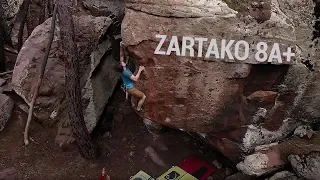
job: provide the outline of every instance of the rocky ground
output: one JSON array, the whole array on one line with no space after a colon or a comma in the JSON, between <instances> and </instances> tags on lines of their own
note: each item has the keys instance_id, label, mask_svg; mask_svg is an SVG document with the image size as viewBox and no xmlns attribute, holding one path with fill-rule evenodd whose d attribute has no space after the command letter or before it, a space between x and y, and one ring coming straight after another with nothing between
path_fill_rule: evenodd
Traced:
<instances>
[{"instance_id":1,"label":"rocky ground","mask_svg":"<svg viewBox=\"0 0 320 180\"><path fill-rule=\"evenodd\" d=\"M131 108L129 104L124 102L123 92L118 92L116 95L115 109L117 112L114 117L113 130L109 132L95 132L93 136L94 140L100 149L101 157L96 161L85 161L79 154L76 147L72 145L62 149L54 143L56 128L46 128L35 122L31 122L31 129L30 133L32 140L30 145L24 147L23 140L23 136L24 124L26 120L26 114L22 108L26 106L18 105L22 101L18 101L12 112L12 116L8 121L5 128L0 134L0 172L4 173L6 171L13 172L21 179L32 180L45 179L49 180L64 179L76 179L97 180L102 168L106 166L106 173L110 175L113 180L122 180L127 179L139 171L142 170L152 175L158 176L172 166L177 164L189 155L196 154L210 161L216 156L209 152L205 147L185 133L173 130L169 130L165 132L163 139L169 150L164 152L154 148L166 165L163 167L156 164L146 155L145 148L149 146L154 147L152 141L152 137L141 120L138 117ZM11 174L7 172L8 177ZM16 172L15 171L9 168L14 168Z\"/></svg>"},{"instance_id":2,"label":"rocky ground","mask_svg":"<svg viewBox=\"0 0 320 180\"><path fill-rule=\"evenodd\" d=\"M236 172L226 167L221 168L217 174L222 179L304 179L317 180L320 176L319 154L320 150L320 109L319 36L320 0L191 0L187 1L127 0L79 0L74 18L79 57L84 117L87 127L101 148L102 162L86 162L80 158L72 144L73 140L67 112L67 104L64 97L65 86L64 61L61 56L59 27L56 28L47 66L34 112L35 120L32 125L31 132L34 143L25 148L19 140L22 136L25 114L28 109L39 70L51 23L50 18L38 25L35 18L40 16L41 1L32 0L23 46L18 55L15 50L6 49L7 68L14 73L0 76L0 137L3 156L0 169L14 167L22 178L40 178L40 174L50 179L56 176L78 178L96 177L102 166L110 167L110 175L116 178L125 178L146 166L149 173L157 174L164 170L145 158L144 148L150 144L150 136L142 122L150 128L169 127L189 132L231 160L240 172ZM296 54L291 63L280 65L276 61L269 64L255 62L253 54L243 63L226 58L218 61L213 57L209 62L202 59L188 56L161 56L153 54L160 40L155 34L164 34L169 36L188 36L231 40L246 40L251 46L258 42L263 41L273 44L280 43L283 52L283 46L292 48ZM136 85L148 96L142 113L136 114L119 94L113 96L120 76L114 69L119 57L119 43L121 39L128 48L130 69L135 70L134 65L145 65L146 71ZM159 152L164 161L171 165L181 160L182 156L203 151L190 140L186 140L185 134L179 131L169 131L164 137L167 141L170 151ZM6 10L8 25L12 27L12 39L15 47L17 41L17 28L20 22L17 16L20 0L7 0L8 6ZM8 176L17 173L12 169L7 169L2 172ZM69 168L75 171L74 175L66 172ZM163 45L165 49L170 44L168 39ZM204 44L203 51L208 50L208 44ZM219 158L213 155L205 158ZM18 151L5 151L11 148ZM109 134L101 133L111 130Z\"/></svg>"}]
</instances>

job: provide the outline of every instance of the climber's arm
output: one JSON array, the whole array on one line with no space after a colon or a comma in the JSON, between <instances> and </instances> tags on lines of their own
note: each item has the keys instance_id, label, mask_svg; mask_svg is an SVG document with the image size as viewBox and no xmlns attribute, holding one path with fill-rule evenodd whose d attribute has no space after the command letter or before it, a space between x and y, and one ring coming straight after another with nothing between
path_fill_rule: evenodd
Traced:
<instances>
[{"instance_id":1,"label":"climber's arm","mask_svg":"<svg viewBox=\"0 0 320 180\"><path fill-rule=\"evenodd\" d=\"M125 54L123 44L121 40L120 45L120 62L124 62Z\"/></svg>"},{"instance_id":2,"label":"climber's arm","mask_svg":"<svg viewBox=\"0 0 320 180\"><path fill-rule=\"evenodd\" d=\"M139 78L140 78L141 72L145 70L145 67L144 66L140 66L137 74L135 75L133 75L129 78L132 80L136 82L137 82Z\"/></svg>"}]
</instances>

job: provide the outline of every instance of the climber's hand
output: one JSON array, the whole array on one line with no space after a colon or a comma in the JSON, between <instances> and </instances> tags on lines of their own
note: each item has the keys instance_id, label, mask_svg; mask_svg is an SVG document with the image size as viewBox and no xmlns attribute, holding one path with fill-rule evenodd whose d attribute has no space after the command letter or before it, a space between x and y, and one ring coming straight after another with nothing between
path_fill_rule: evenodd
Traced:
<instances>
[{"instance_id":1,"label":"climber's hand","mask_svg":"<svg viewBox=\"0 0 320 180\"><path fill-rule=\"evenodd\" d=\"M145 67L144 66L140 66L139 69L141 71L145 71Z\"/></svg>"}]
</instances>

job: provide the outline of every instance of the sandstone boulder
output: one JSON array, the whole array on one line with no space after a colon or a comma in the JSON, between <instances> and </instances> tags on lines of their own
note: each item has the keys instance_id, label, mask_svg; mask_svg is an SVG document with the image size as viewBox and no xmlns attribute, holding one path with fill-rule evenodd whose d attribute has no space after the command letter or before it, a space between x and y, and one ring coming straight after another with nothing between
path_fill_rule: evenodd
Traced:
<instances>
[{"instance_id":1,"label":"sandstone boulder","mask_svg":"<svg viewBox=\"0 0 320 180\"><path fill-rule=\"evenodd\" d=\"M14 18L18 12L20 7L23 2L23 0L2 0L4 6L6 17L8 20Z\"/></svg>"},{"instance_id":2,"label":"sandstone boulder","mask_svg":"<svg viewBox=\"0 0 320 180\"><path fill-rule=\"evenodd\" d=\"M269 146L264 146L264 148L256 148L257 150L256 152L250 155L245 157L244 161L237 164L237 168L245 174L250 175L259 176L269 174L281 168L285 165L289 163L290 158L297 157L291 155L293 154L299 156L306 155L313 152L320 152L320 137L318 132L314 136L309 139L307 138L298 138L296 137L282 142L278 144L272 144ZM314 168L309 164L303 167L309 168Z\"/></svg>"},{"instance_id":3,"label":"sandstone boulder","mask_svg":"<svg viewBox=\"0 0 320 180\"><path fill-rule=\"evenodd\" d=\"M320 176L320 153L311 153L307 155L291 155L290 154L289 159L293 168L296 172L299 175L307 179L308 180L318 180Z\"/></svg>"},{"instance_id":4,"label":"sandstone boulder","mask_svg":"<svg viewBox=\"0 0 320 180\"><path fill-rule=\"evenodd\" d=\"M112 69L116 62L106 54L110 51L110 44L108 40L103 38L112 20L106 17L80 16L74 17L76 40L78 50L80 65L81 85L83 89L83 102L85 122L90 132L93 130L108 100L111 95L116 84L119 75ZM34 115L45 125L51 126L60 120L63 127L68 128L67 106L64 99L65 95L65 78L64 59L61 58L62 53L60 47L60 40L59 27L56 27L55 34L44 76L40 89L39 95L35 107ZM14 69L12 81L15 92L19 95L29 104L31 100L38 76L42 59L43 59L46 44L49 34L48 34L51 24L51 17L42 24L35 28L31 35L27 40L19 53Z\"/></svg>"},{"instance_id":5,"label":"sandstone boulder","mask_svg":"<svg viewBox=\"0 0 320 180\"><path fill-rule=\"evenodd\" d=\"M13 100L9 97L3 94L0 94L0 132L4 129L7 122L11 116L11 113L13 109L14 105L14 104Z\"/></svg>"},{"instance_id":6,"label":"sandstone boulder","mask_svg":"<svg viewBox=\"0 0 320 180\"><path fill-rule=\"evenodd\" d=\"M275 173L272 177L271 177L265 180L288 180L288 179L292 180L296 180L300 179L293 173L288 171L283 171Z\"/></svg>"},{"instance_id":7,"label":"sandstone boulder","mask_svg":"<svg viewBox=\"0 0 320 180\"><path fill-rule=\"evenodd\" d=\"M119 17L123 16L124 10L124 0L86 0L82 1L85 8L86 8L95 16L108 16L112 14L118 17Z\"/></svg>"},{"instance_id":8,"label":"sandstone boulder","mask_svg":"<svg viewBox=\"0 0 320 180\"><path fill-rule=\"evenodd\" d=\"M126 13L122 26L123 41L132 55L136 65L146 65L146 71L136 85L146 94L147 100L144 106L143 117L166 126L204 134L210 144L221 151L235 162L239 162L243 154L252 151L256 146L271 143L285 138L290 134L301 124L300 117L310 123L314 123L320 112L317 99L312 97L318 87L319 82L317 73L312 73L304 63L308 59L311 64L315 63L317 55L312 37L314 29L313 24L314 1L310 0L282 0L276 1L270 0L256 1L216 0L167 1L163 2L153 0L149 1L141 0L129 0L126 4ZM241 62L227 58L211 58L197 57L199 43L195 42L193 56L187 49L185 55L177 55L177 51L168 51L173 36L177 36L177 40L180 50L183 42L183 37L216 39L220 43L223 39L230 40L246 40L251 46L263 40L271 44L278 43L291 48L296 54L291 65L280 65L276 62L271 62L272 65L261 65L255 60L254 52L250 52L247 60ZM161 39L155 35L168 35L160 49L165 55L154 54ZM209 47L209 43L203 43L203 56ZM305 106L308 100L312 101L311 105ZM245 53L242 49L239 54Z\"/></svg>"}]
</instances>

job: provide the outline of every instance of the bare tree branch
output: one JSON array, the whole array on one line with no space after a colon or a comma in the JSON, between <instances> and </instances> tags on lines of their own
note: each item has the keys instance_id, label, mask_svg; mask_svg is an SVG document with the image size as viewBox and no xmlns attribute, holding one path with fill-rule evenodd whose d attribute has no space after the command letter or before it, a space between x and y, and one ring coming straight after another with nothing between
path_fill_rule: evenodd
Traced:
<instances>
[{"instance_id":1,"label":"bare tree branch","mask_svg":"<svg viewBox=\"0 0 320 180\"><path fill-rule=\"evenodd\" d=\"M22 4L20 9L21 13L21 22L19 27L18 38L18 50L20 51L21 47L22 49L23 41L23 34L25 25L27 18L29 8L30 4L30 0L24 0L24 2Z\"/></svg>"},{"instance_id":2,"label":"bare tree branch","mask_svg":"<svg viewBox=\"0 0 320 180\"><path fill-rule=\"evenodd\" d=\"M14 71L9 71L1 73L0 72L0 76L2 76L12 73Z\"/></svg>"},{"instance_id":3,"label":"bare tree branch","mask_svg":"<svg viewBox=\"0 0 320 180\"><path fill-rule=\"evenodd\" d=\"M54 36L55 26L57 11L57 6L55 6L51 24L51 28L49 34L49 40L46 47L45 51L45 55L43 60L41 64L41 69L38 80L36 86L34 94L31 102L29 111L28 116L27 122L25 128L24 137L24 141L25 145L27 145L29 144L28 137L29 128L32 117L34 106L35 102L39 92L40 87L43 77L45 69L48 59L50 51Z\"/></svg>"}]
</instances>

